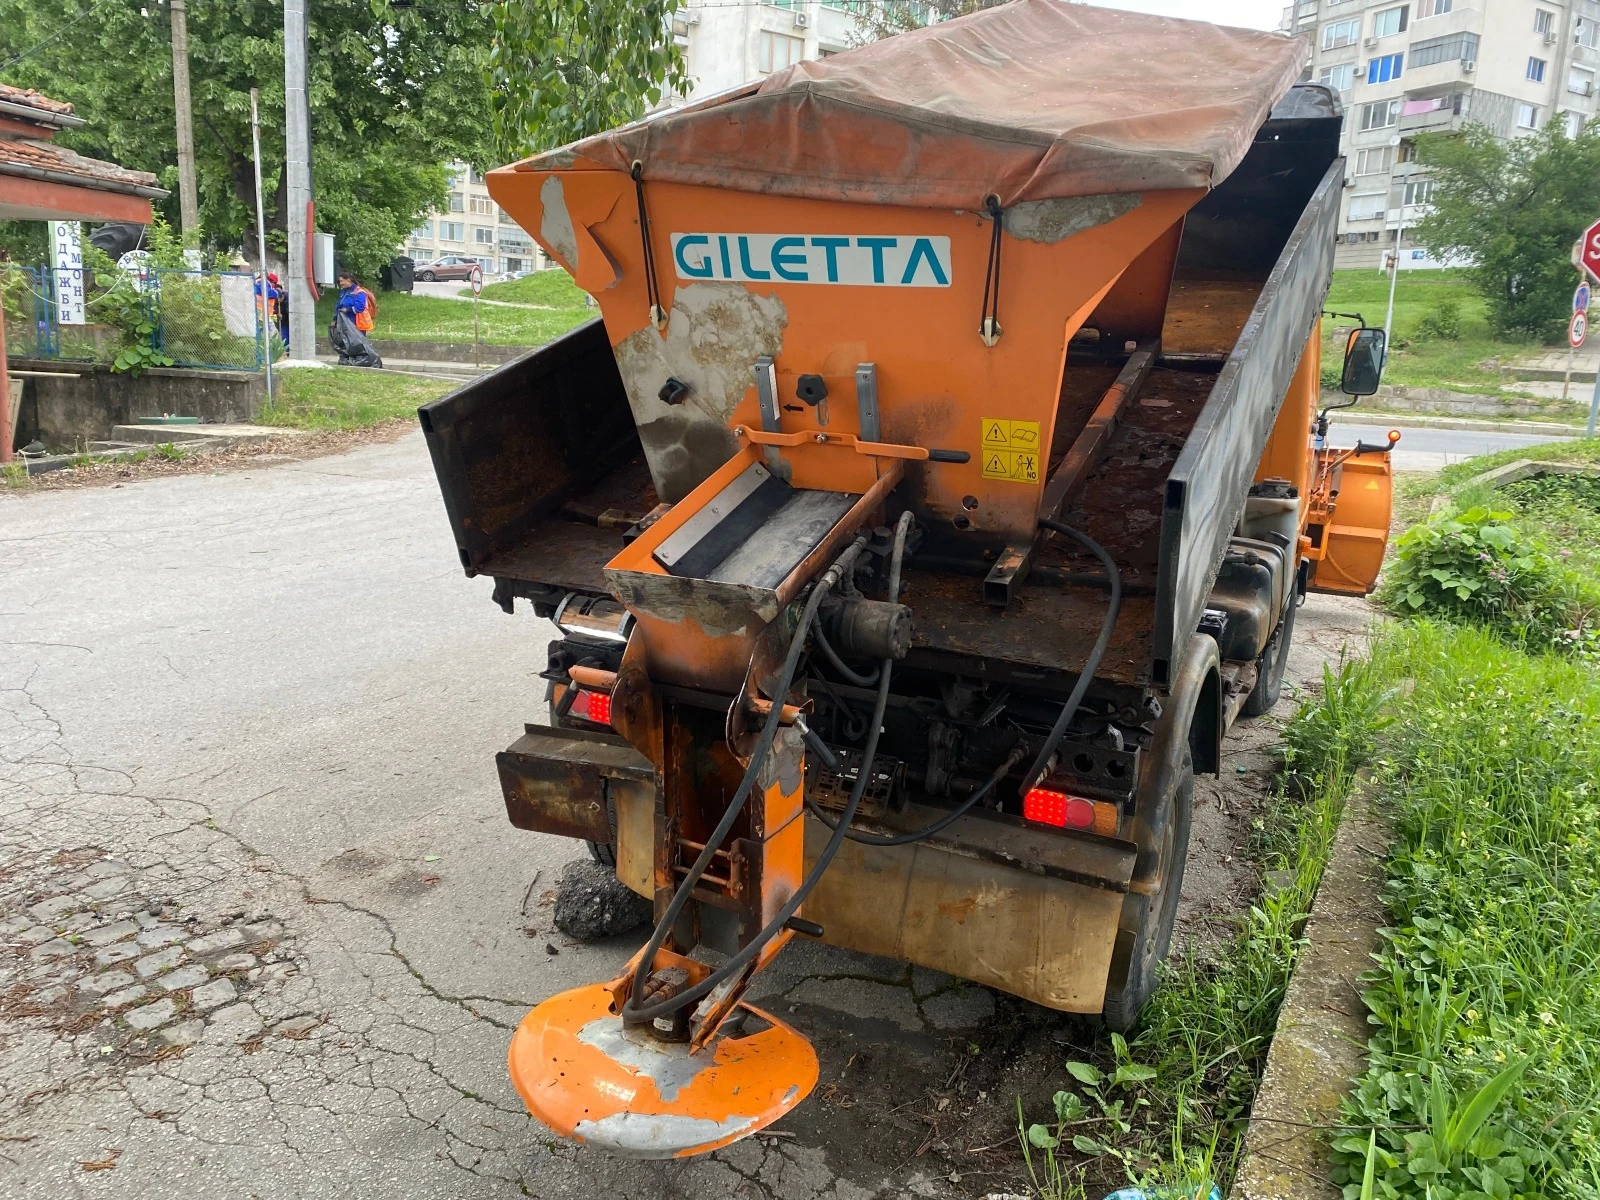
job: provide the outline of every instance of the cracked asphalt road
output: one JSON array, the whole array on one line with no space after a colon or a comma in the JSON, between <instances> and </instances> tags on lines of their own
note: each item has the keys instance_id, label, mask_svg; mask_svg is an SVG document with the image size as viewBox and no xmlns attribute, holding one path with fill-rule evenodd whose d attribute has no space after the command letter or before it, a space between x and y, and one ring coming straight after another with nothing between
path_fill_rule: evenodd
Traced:
<instances>
[{"instance_id":1,"label":"cracked asphalt road","mask_svg":"<svg viewBox=\"0 0 1600 1200\"><path fill-rule=\"evenodd\" d=\"M1059 1068L1072 1022L945 976L810 944L793 946L758 982L756 994L816 1039L824 1070L816 1095L767 1136L690 1163L629 1163L560 1143L527 1117L504 1072L508 1033L527 1008L558 989L610 976L643 937L578 948L553 931L548 900L574 844L511 830L494 780L493 757L541 707L545 626L524 613L509 619L488 601L489 582L461 577L421 438L414 434L341 457L0 500L0 1197L664 1197L972 1196L1019 1182L1009 1138L1016 1094ZM1260 728L1236 744L1247 774L1221 779L1198 818L1184 912L1196 935L1237 908L1256 880L1241 852L1252 799L1266 779ZM1311 678L1363 624L1362 605L1317 599L1302 614L1292 677Z\"/></svg>"}]
</instances>

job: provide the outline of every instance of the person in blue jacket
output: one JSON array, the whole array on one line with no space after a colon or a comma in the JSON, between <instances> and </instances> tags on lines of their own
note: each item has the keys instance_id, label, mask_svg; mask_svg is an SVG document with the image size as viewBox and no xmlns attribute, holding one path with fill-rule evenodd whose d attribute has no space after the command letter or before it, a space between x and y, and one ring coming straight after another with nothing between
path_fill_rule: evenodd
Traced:
<instances>
[{"instance_id":1,"label":"person in blue jacket","mask_svg":"<svg viewBox=\"0 0 1600 1200\"><path fill-rule=\"evenodd\" d=\"M348 273L341 273L338 277L340 292L336 306L336 311L345 312L359 329L364 323L358 319L366 311L368 304L368 292L357 284L353 276Z\"/></svg>"}]
</instances>

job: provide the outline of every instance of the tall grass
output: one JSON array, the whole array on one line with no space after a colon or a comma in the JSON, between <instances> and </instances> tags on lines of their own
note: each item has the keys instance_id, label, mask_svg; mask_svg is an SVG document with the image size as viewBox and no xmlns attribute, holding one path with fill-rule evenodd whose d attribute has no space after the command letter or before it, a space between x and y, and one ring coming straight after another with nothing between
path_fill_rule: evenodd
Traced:
<instances>
[{"instance_id":1,"label":"tall grass","mask_svg":"<svg viewBox=\"0 0 1600 1200\"><path fill-rule=\"evenodd\" d=\"M1600 1190L1600 788L1600 681L1591 669L1565 658L1524 654L1487 631L1419 623L1386 634L1377 651L1382 675L1415 683L1384 737L1376 784L1393 811L1395 833L1385 897L1393 919L1366 994L1374 1029L1369 1066L1346 1104L1347 1134L1335 1142L1338 1172L1348 1197L1358 1197L1374 1128L1375 1194L1393 1200L1465 1200L1478 1197L1595 1197Z\"/></svg>"}]
</instances>

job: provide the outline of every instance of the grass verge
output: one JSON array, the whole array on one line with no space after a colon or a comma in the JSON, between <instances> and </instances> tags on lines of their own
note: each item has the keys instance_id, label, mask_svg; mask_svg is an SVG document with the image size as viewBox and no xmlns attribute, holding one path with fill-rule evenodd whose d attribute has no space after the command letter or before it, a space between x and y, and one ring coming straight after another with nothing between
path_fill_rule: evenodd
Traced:
<instances>
[{"instance_id":1,"label":"grass verge","mask_svg":"<svg viewBox=\"0 0 1600 1200\"><path fill-rule=\"evenodd\" d=\"M1034 1189L1046 1200L1081 1200L1122 1184L1198 1186L1212 1180L1226 1191L1235 1170L1251 1106L1300 944L1300 932L1314 899L1357 765L1367 755L1386 694L1370 664L1352 661L1326 671L1321 692L1304 704L1285 730L1286 776L1273 804L1254 824L1260 860L1272 884L1252 906L1229 943L1214 952L1179 960L1144 1012L1140 1030L1131 1043L1111 1034L1098 1040L1086 1058L1066 1064L1076 1086L1057 1092L1045 1120L1032 1119L1019 1109L1023 1148Z\"/></svg>"},{"instance_id":2,"label":"grass verge","mask_svg":"<svg viewBox=\"0 0 1600 1200\"><path fill-rule=\"evenodd\" d=\"M263 408L258 418L259 424L310 430L347 430L364 428L398 418L414 418L417 407L448 392L458 384L454 381L336 367L318 370L309 368L280 371L273 377L277 393L272 404Z\"/></svg>"},{"instance_id":3,"label":"grass verge","mask_svg":"<svg viewBox=\"0 0 1600 1200\"><path fill-rule=\"evenodd\" d=\"M474 334L474 305L467 301L402 293L381 293L374 329L369 336L378 341L424 341L472 343ZM571 306L547 308L516 308L499 305L477 305L480 341L493 345L538 346L599 314L597 310L583 306L581 300ZM317 331L323 338L332 319L334 296L328 292L317 306Z\"/></svg>"},{"instance_id":4,"label":"grass verge","mask_svg":"<svg viewBox=\"0 0 1600 1200\"><path fill-rule=\"evenodd\" d=\"M1375 1029L1367 1070L1346 1102L1347 1129L1335 1140L1336 1178L1354 1200L1371 1161L1371 1195L1396 1200L1592 1197L1600 1193L1600 1054L1600 859L1594 841L1600 825L1600 680L1592 669L1567 657L1525 654L1487 630L1421 622L1389 631L1376 647L1372 667L1382 678L1411 684L1384 739L1374 789L1391 808L1396 840L1388 856L1385 900L1394 918L1365 995Z\"/></svg>"},{"instance_id":5,"label":"grass verge","mask_svg":"<svg viewBox=\"0 0 1600 1200\"><path fill-rule=\"evenodd\" d=\"M1384 384L1438 388L1471 393L1504 395L1498 362L1543 350L1538 343L1500 340L1493 335L1485 317L1485 305L1463 271L1453 270L1401 272L1396 286L1392 344L1384 375ZM1335 272L1325 308L1332 311L1361 313L1369 325L1383 325L1389 294L1388 276L1379 270L1341 270ZM1458 309L1459 337L1427 337L1422 333L1425 317L1450 304ZM1343 347L1333 345L1333 328L1350 324L1325 318L1324 364L1342 363Z\"/></svg>"},{"instance_id":6,"label":"grass verge","mask_svg":"<svg viewBox=\"0 0 1600 1200\"><path fill-rule=\"evenodd\" d=\"M587 308L589 296L575 284L565 270L556 268L531 273L520 278L486 285L481 293L487 299L566 309ZM470 295L470 289L466 289L463 294Z\"/></svg>"}]
</instances>

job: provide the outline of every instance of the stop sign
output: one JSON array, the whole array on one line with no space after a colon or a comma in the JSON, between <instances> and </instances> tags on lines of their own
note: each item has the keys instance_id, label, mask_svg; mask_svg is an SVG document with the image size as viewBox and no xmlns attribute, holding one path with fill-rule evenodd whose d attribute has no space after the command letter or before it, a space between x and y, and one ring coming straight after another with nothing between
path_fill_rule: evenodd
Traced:
<instances>
[{"instance_id":1,"label":"stop sign","mask_svg":"<svg viewBox=\"0 0 1600 1200\"><path fill-rule=\"evenodd\" d=\"M1579 256L1581 266L1593 277L1600 280L1600 221L1596 221L1585 230L1580 243Z\"/></svg>"}]
</instances>

